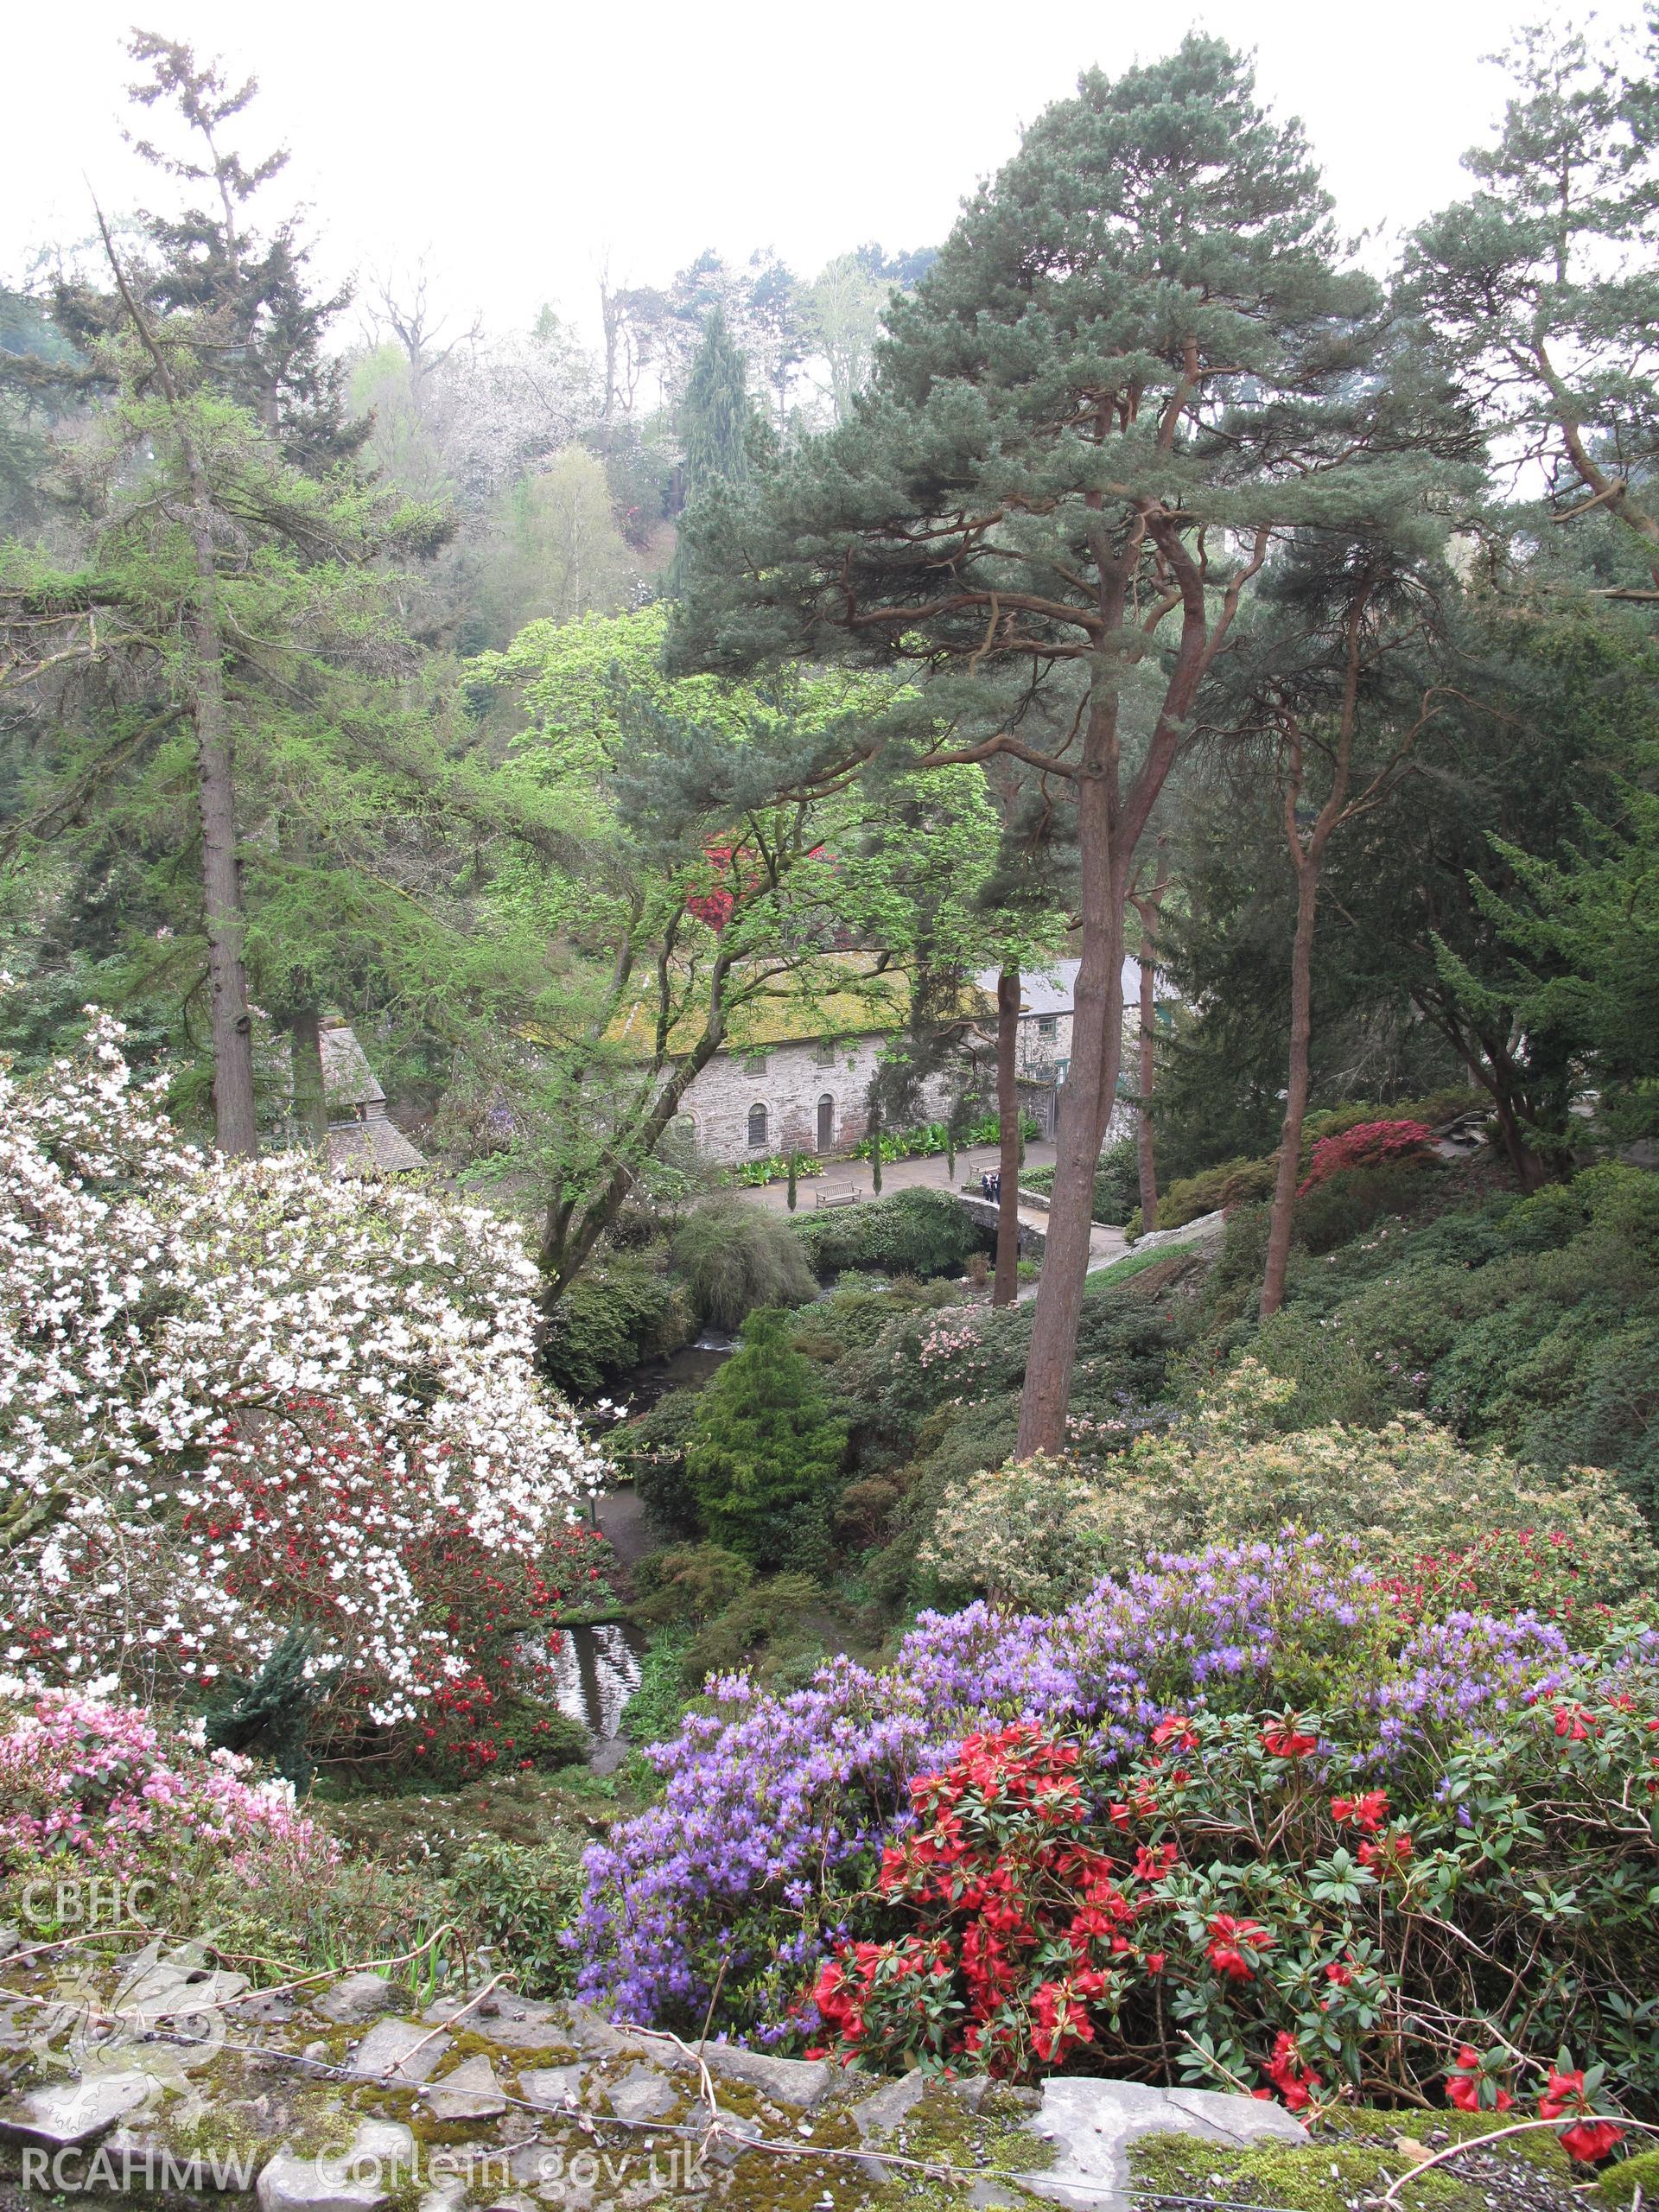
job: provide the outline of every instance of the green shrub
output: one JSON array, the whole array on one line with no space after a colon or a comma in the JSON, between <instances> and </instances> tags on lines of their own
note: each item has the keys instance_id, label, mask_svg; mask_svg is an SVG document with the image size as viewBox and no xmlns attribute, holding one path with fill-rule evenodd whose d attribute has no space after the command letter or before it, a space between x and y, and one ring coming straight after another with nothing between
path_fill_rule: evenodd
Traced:
<instances>
[{"instance_id":1,"label":"green shrub","mask_svg":"<svg viewBox=\"0 0 1659 2212\"><path fill-rule=\"evenodd\" d=\"M622 1729L635 1750L665 1740L677 1732L690 1699L685 1656L692 1637L683 1625L666 1624L653 1630L642 1660L640 1682L626 1701L622 1716Z\"/></svg>"},{"instance_id":2,"label":"green shrub","mask_svg":"<svg viewBox=\"0 0 1659 2212\"><path fill-rule=\"evenodd\" d=\"M499 1966L511 1967L515 1987L529 1997L545 1998L563 1994L573 1981L577 1955L561 1940L580 1903L583 1882L580 1848L561 1837L530 1847L489 1837L475 1839L458 1854L450 1874L450 1887L466 1911L477 1940L495 1948Z\"/></svg>"},{"instance_id":3,"label":"green shrub","mask_svg":"<svg viewBox=\"0 0 1659 2212\"><path fill-rule=\"evenodd\" d=\"M1119 1139L1102 1154L1096 1173L1092 1217L1099 1224L1122 1226L1138 1207L1140 1195L1138 1155L1135 1138L1132 1135ZM1043 1166L1021 1176L1021 1186L1046 1194L1052 1192L1055 1170Z\"/></svg>"},{"instance_id":4,"label":"green shrub","mask_svg":"<svg viewBox=\"0 0 1659 2212\"><path fill-rule=\"evenodd\" d=\"M685 1450L695 1424L696 1393L684 1389L668 1392L644 1414L613 1431L607 1440L607 1450L620 1477L631 1480L652 1529L665 1537L695 1535L700 1525L696 1498L686 1471Z\"/></svg>"},{"instance_id":5,"label":"green shrub","mask_svg":"<svg viewBox=\"0 0 1659 2212\"><path fill-rule=\"evenodd\" d=\"M645 1624L655 1625L684 1624L713 1618L748 1589L755 1578L750 1561L716 1544L707 1543L692 1548L649 1553L634 1565L635 1617Z\"/></svg>"},{"instance_id":6,"label":"green shrub","mask_svg":"<svg viewBox=\"0 0 1659 2212\"><path fill-rule=\"evenodd\" d=\"M792 1224L819 1274L868 1269L926 1279L942 1275L961 1275L970 1252L988 1249L991 1239L960 1202L949 1193L925 1189L910 1189L854 1207L818 1214Z\"/></svg>"},{"instance_id":7,"label":"green shrub","mask_svg":"<svg viewBox=\"0 0 1659 2212\"><path fill-rule=\"evenodd\" d=\"M1194 1176L1175 1180L1159 1194L1159 1230L1179 1228L1216 1211L1272 1195L1276 1173L1276 1160L1270 1155L1256 1159L1234 1159L1202 1171ZM1141 1233L1139 1205L1127 1218L1126 1228L1132 1237Z\"/></svg>"},{"instance_id":8,"label":"green shrub","mask_svg":"<svg viewBox=\"0 0 1659 2212\"><path fill-rule=\"evenodd\" d=\"M756 1583L699 1630L686 1651L684 1666L690 1679L700 1685L709 1674L728 1674L752 1664L759 1654L766 1653L772 1663L760 1671L770 1675L785 1652L815 1661L824 1654L823 1637L810 1624L823 1613L823 1592L810 1577L790 1571Z\"/></svg>"},{"instance_id":9,"label":"green shrub","mask_svg":"<svg viewBox=\"0 0 1659 2212\"><path fill-rule=\"evenodd\" d=\"M1452 1088L1420 1096L1383 1103L1365 1101L1351 1102L1306 1116L1302 1136L1305 1151L1324 1139L1341 1135L1350 1129L1373 1122L1417 1122L1433 1128L1475 1109L1490 1108L1490 1097L1482 1090L1466 1088Z\"/></svg>"},{"instance_id":10,"label":"green shrub","mask_svg":"<svg viewBox=\"0 0 1659 2212\"><path fill-rule=\"evenodd\" d=\"M1099 1490L1073 1463L1039 1455L1021 1462L960 1478L948 1488L931 1534L918 1553L918 1565L935 1573L946 1589L959 1592L983 1592L996 1602L1021 1611L1057 1611L1107 1573L1110 1552Z\"/></svg>"},{"instance_id":11,"label":"green shrub","mask_svg":"<svg viewBox=\"0 0 1659 2212\"><path fill-rule=\"evenodd\" d=\"M774 1310L750 1315L741 1350L698 1395L695 1428L686 1452L687 1468L703 1520L714 1541L761 1565L773 1565L798 1554L806 1515L827 1521L830 1490L839 1468L846 1438L845 1426L833 1419L817 1369L788 1343L788 1317Z\"/></svg>"},{"instance_id":12,"label":"green shrub","mask_svg":"<svg viewBox=\"0 0 1659 2212\"><path fill-rule=\"evenodd\" d=\"M1374 1427L1414 1402L1421 1402L1421 1371L1379 1359L1370 1339L1289 1304L1256 1331L1249 1350L1271 1372L1294 1382L1298 1417L1311 1427L1337 1421L1360 1427ZM1415 1373L1420 1378L1415 1394L1409 1378Z\"/></svg>"},{"instance_id":13,"label":"green shrub","mask_svg":"<svg viewBox=\"0 0 1659 2212\"><path fill-rule=\"evenodd\" d=\"M612 1252L576 1279L559 1300L548 1336L544 1359L551 1379L575 1395L593 1395L617 1376L646 1360L679 1350L696 1333L692 1313L682 1288L664 1273L659 1257L649 1251Z\"/></svg>"},{"instance_id":14,"label":"green shrub","mask_svg":"<svg viewBox=\"0 0 1659 2212\"><path fill-rule=\"evenodd\" d=\"M1337 1173L1296 1199L1293 1229L1297 1242L1310 1252L1321 1255L1361 1236L1385 1215L1409 1207L1421 1194L1426 1179L1432 1179L1434 1165L1429 1160L1371 1166L1358 1166Z\"/></svg>"},{"instance_id":15,"label":"green shrub","mask_svg":"<svg viewBox=\"0 0 1659 2212\"><path fill-rule=\"evenodd\" d=\"M739 1163L731 1172L731 1180L741 1187L762 1187L789 1177L792 1170L798 1180L821 1178L824 1172L822 1160L814 1154L798 1153L777 1154Z\"/></svg>"},{"instance_id":16,"label":"green shrub","mask_svg":"<svg viewBox=\"0 0 1659 2212\"><path fill-rule=\"evenodd\" d=\"M757 1205L734 1198L715 1199L695 1211L682 1225L673 1245L673 1262L702 1319L717 1327L733 1331L758 1306L792 1306L811 1301L817 1287L791 1224Z\"/></svg>"},{"instance_id":17,"label":"green shrub","mask_svg":"<svg viewBox=\"0 0 1659 2212\"><path fill-rule=\"evenodd\" d=\"M1276 1151L1257 1156L1231 1159L1172 1181L1160 1194L1159 1229L1178 1228L1217 1209L1271 1197L1276 1173ZM1302 1135L1300 1172L1306 1174L1315 1143L1372 1121L1417 1121L1433 1127L1486 1103L1484 1093L1454 1089L1385 1105L1357 1101L1307 1116ZM1138 1184L1131 1178L1128 1186L1135 1211L1126 1217L1130 1235L1139 1234Z\"/></svg>"},{"instance_id":18,"label":"green shrub","mask_svg":"<svg viewBox=\"0 0 1659 2212\"><path fill-rule=\"evenodd\" d=\"M1422 1407L1473 1440L1493 1439L1521 1461L1550 1469L1591 1463L1618 1471L1649 1515L1659 1514L1659 1177L1633 1166L1605 1162L1527 1198L1506 1196L1430 1219L1386 1220L1325 1255L1300 1255L1294 1263L1287 1306L1256 1337L1255 1349L1266 1365L1298 1381L1304 1419L1373 1421L1404 1407ZM1423 1190L1447 1188L1443 1178L1420 1178Z\"/></svg>"},{"instance_id":19,"label":"green shrub","mask_svg":"<svg viewBox=\"0 0 1659 2212\"><path fill-rule=\"evenodd\" d=\"M1166 1432L1145 1433L1092 1477L1077 1462L1029 1461L963 1479L948 1491L922 1559L946 1584L1020 1605L1052 1609L1073 1599L1103 1574L1123 1575L1160 1553L1274 1536L1286 1528L1357 1539L1370 1563L1421 1607L1426 1593L1446 1592L1450 1604L1558 1614L1621 1599L1659 1578L1659 1560L1633 1508L1602 1471L1586 1468L1542 1478L1495 1449L1472 1453L1448 1432L1410 1414L1373 1430L1333 1423L1275 1434L1297 1387L1247 1357L1201 1400L1196 1413Z\"/></svg>"}]
</instances>

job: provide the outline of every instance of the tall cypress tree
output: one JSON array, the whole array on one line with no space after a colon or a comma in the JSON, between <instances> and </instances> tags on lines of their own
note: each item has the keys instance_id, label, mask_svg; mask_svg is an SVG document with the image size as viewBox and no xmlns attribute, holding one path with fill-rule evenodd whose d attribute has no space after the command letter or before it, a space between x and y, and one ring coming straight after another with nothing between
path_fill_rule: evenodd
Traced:
<instances>
[{"instance_id":1,"label":"tall cypress tree","mask_svg":"<svg viewBox=\"0 0 1659 2212\"><path fill-rule=\"evenodd\" d=\"M694 514L718 485L742 488L751 482L749 442L753 416L747 391L746 357L731 338L722 308L716 304L707 317L702 343L693 364L679 413L687 516ZM685 589L684 530L667 579L670 592L677 596Z\"/></svg>"},{"instance_id":2,"label":"tall cypress tree","mask_svg":"<svg viewBox=\"0 0 1659 2212\"><path fill-rule=\"evenodd\" d=\"M728 669L799 652L990 672L998 664L1027 671L1027 694L1078 680L1083 692L1069 743L1042 766L1077 793L1082 925L1071 1075L1019 1436L1021 1452L1060 1447L1087 1262L1094 1172L1119 1078L1125 908L1139 840L1249 589L1285 531L1329 528L1386 533L1423 513L1427 474L1374 364L1379 302L1367 280L1338 268L1325 196L1299 126L1274 120L1256 102L1249 65L1218 41L1191 35L1173 56L1111 79L1095 71L1037 121L1016 156L975 196L918 292L894 303L873 389L853 421L805 448L756 492L719 486L687 523L693 546L677 649L683 660ZM1025 753L1017 718L981 749Z\"/></svg>"}]
</instances>

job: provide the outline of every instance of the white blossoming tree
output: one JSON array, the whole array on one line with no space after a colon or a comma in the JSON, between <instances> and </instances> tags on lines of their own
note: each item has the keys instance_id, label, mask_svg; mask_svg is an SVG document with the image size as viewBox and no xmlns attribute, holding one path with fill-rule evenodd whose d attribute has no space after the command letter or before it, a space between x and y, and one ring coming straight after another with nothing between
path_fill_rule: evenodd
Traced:
<instances>
[{"instance_id":1,"label":"white blossoming tree","mask_svg":"<svg viewBox=\"0 0 1659 2212\"><path fill-rule=\"evenodd\" d=\"M224 1682L250 1678L293 1630L306 1639L315 1738L349 1750L368 1739L412 1751L501 1757L503 1719L524 1688L525 1631L548 1621L575 1579L593 1573L597 1543L578 1510L600 1468L570 1413L537 1375L531 1295L537 1278L515 1230L493 1215L409 1185L331 1182L306 1154L232 1161L186 1146L163 1115L157 1090L132 1082L117 1022L94 1016L85 1056L26 1084L0 1077L0 1658L49 1682L113 1673L145 1696L225 1697ZM535 1750L522 1734L505 1738L514 1758Z\"/></svg>"}]
</instances>

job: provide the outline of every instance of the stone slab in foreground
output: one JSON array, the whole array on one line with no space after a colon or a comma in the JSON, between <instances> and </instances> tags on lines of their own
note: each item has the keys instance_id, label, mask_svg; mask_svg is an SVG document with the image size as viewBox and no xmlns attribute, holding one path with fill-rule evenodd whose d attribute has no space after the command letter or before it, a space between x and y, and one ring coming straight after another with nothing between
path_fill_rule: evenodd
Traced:
<instances>
[{"instance_id":1,"label":"stone slab in foreground","mask_svg":"<svg viewBox=\"0 0 1659 2212\"><path fill-rule=\"evenodd\" d=\"M1130 2212L1128 2147L1138 2138L1154 2133L1184 2133L1238 2150L1268 2139L1303 2145L1308 2139L1305 2127L1283 2107L1243 2095L1192 2089L1162 2089L1138 2083L1071 2077L1049 2077L1041 2083L1042 2106L1030 2123L1032 2130L1055 2144L1056 2161L1042 2173L1020 2177L1027 2189L1077 2212Z\"/></svg>"}]
</instances>

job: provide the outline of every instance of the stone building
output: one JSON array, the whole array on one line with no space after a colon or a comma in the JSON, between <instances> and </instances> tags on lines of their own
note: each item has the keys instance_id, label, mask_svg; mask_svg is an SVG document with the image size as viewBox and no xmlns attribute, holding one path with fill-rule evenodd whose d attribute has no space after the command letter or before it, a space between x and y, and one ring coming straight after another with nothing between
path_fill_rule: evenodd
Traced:
<instances>
[{"instance_id":1,"label":"stone building","mask_svg":"<svg viewBox=\"0 0 1659 2212\"><path fill-rule=\"evenodd\" d=\"M1021 1006L1016 1065L1023 1106L1038 1122L1043 1139L1052 1139L1056 1133L1071 1063L1075 983L1080 963L1075 957L1056 960L1047 969L1021 975ZM1115 1104L1106 1139L1109 1144L1134 1131L1136 1109L1121 1093L1134 1090L1138 1081L1140 963L1126 957L1122 969L1123 1053L1118 1102ZM1155 978L1155 993L1160 1020L1166 1019L1175 994L1161 974ZM995 996L997 971L988 969L976 978L979 988Z\"/></svg>"},{"instance_id":2,"label":"stone building","mask_svg":"<svg viewBox=\"0 0 1659 2212\"><path fill-rule=\"evenodd\" d=\"M848 1154L868 1133L868 1096L882 1051L903 1027L908 1006L906 978L899 972L875 974L838 961L828 970L824 988L752 1001L741 1011L741 1034L714 1057L688 1087L677 1126L702 1159L722 1166L792 1152L830 1155ZM924 1091L924 1109L930 1117L946 1111L950 1085L939 1077Z\"/></svg>"},{"instance_id":3,"label":"stone building","mask_svg":"<svg viewBox=\"0 0 1659 2212\"><path fill-rule=\"evenodd\" d=\"M327 1119L327 1153L330 1171L338 1180L370 1174L404 1173L426 1165L423 1155L390 1119L385 1095L350 1026L338 1020L323 1023L320 1036L325 1108Z\"/></svg>"},{"instance_id":4,"label":"stone building","mask_svg":"<svg viewBox=\"0 0 1659 2212\"><path fill-rule=\"evenodd\" d=\"M812 1001L793 998L747 1010L744 1039L718 1052L688 1088L679 1126L702 1158L723 1166L788 1153L848 1154L867 1134L868 1096L882 1050L902 1026L906 1010L902 977L894 977L882 1001L866 988ZM1022 1103L1046 1138L1054 1134L1071 1057L1073 988L1079 962L1067 957L1044 972L1022 976L1018 1067ZM1125 960L1125 1047L1131 1050L1138 1020L1139 963ZM987 1042L994 1034L996 970L988 969L974 979ZM923 1092L927 1117L942 1119L950 1105L951 1084L941 1076ZM1113 1115L1112 1137L1133 1127L1133 1107L1121 1104Z\"/></svg>"}]
</instances>

